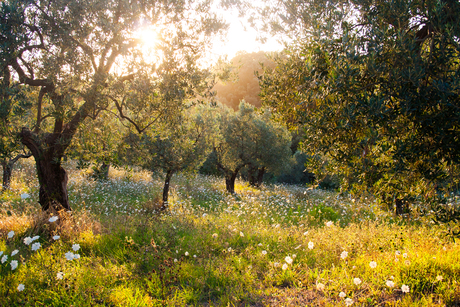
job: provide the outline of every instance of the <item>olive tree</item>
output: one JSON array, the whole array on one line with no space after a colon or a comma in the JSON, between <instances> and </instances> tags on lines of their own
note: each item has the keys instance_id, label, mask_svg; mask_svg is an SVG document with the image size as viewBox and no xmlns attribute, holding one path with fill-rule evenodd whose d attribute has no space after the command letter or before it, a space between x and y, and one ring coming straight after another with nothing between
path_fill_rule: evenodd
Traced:
<instances>
[{"instance_id":1,"label":"olive tree","mask_svg":"<svg viewBox=\"0 0 460 307\"><path fill-rule=\"evenodd\" d=\"M460 161L460 128L458 124L460 116L460 46L460 2L447 0L411 1L364 1L293 1L279 1L278 13L271 9L272 31L287 30L294 38L285 57L277 59L278 64L275 70L266 72L261 81L263 102L272 108L279 118L293 126L304 128L306 137L303 148L313 157L317 154L325 155L331 170L342 175L346 188L357 187L371 191L392 207L395 203L397 213L401 213L403 202L416 196L428 196L430 190L438 189L445 179L458 180L455 170Z\"/></svg>"},{"instance_id":2,"label":"olive tree","mask_svg":"<svg viewBox=\"0 0 460 307\"><path fill-rule=\"evenodd\" d=\"M239 172L244 167L248 167L252 177L258 174L258 178L253 180L253 184L260 184L264 174L267 169L274 171L281 170L288 162L291 156L290 143L290 136L287 129L270 121L270 116L268 112L264 115L257 112L254 106L248 104L242 101L237 112L227 107L223 106L219 109L221 116L219 120L221 137L215 141L213 151L217 167L225 177L226 184L226 188L229 193L235 193L235 181Z\"/></svg>"},{"instance_id":3,"label":"olive tree","mask_svg":"<svg viewBox=\"0 0 460 307\"><path fill-rule=\"evenodd\" d=\"M40 188L38 201L44 211L50 207L70 209L67 190L67 173L61 165L61 161L75 134L84 120L97 117L101 111L115 107L119 117L133 125L136 130L142 131L153 125L160 115L172 115L185 99L204 94L205 86L201 77L205 74L196 64L207 46L211 36L226 28L211 10L211 3L206 0L163 1L159 0L134 1L122 0L19 0L4 0L0 5L1 71L8 70L12 78L24 86L35 89L38 93L33 105L36 115L32 126L23 126L19 134L21 142L29 149L35 160ZM148 57L138 33L147 27L159 32L159 45L154 53L155 57Z\"/></svg>"},{"instance_id":4,"label":"olive tree","mask_svg":"<svg viewBox=\"0 0 460 307\"><path fill-rule=\"evenodd\" d=\"M172 177L175 173L182 171L193 172L199 168L211 152L213 140L216 136L216 132L218 128L217 119L211 107L201 104L189 108L181 113L176 114L176 118L170 118L168 122L163 123L161 128L147 130L141 135L134 133L130 133L125 139L125 144L122 149L122 155L124 160L129 163L140 166L154 172L158 170L163 171L165 175L162 199L162 209L166 209L168 201L169 190Z\"/></svg>"}]
</instances>

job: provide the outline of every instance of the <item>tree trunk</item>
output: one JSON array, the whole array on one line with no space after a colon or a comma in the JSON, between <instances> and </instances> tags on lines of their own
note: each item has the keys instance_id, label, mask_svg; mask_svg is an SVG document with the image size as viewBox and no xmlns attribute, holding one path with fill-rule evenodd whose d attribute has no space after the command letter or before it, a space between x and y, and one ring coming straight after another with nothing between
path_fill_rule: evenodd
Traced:
<instances>
[{"instance_id":1,"label":"tree trunk","mask_svg":"<svg viewBox=\"0 0 460 307\"><path fill-rule=\"evenodd\" d=\"M226 189L229 193L234 194L235 192L235 182L237 175L238 171L236 171L234 172L228 173L225 177L226 185Z\"/></svg>"},{"instance_id":2,"label":"tree trunk","mask_svg":"<svg viewBox=\"0 0 460 307\"><path fill-rule=\"evenodd\" d=\"M257 182L256 186L259 187L262 185L263 179L265 172L265 167L263 167L259 169L258 172L257 178Z\"/></svg>"},{"instance_id":3,"label":"tree trunk","mask_svg":"<svg viewBox=\"0 0 460 307\"><path fill-rule=\"evenodd\" d=\"M256 176L257 168L253 167L248 167L248 181L251 186L257 186L257 180Z\"/></svg>"},{"instance_id":4,"label":"tree trunk","mask_svg":"<svg viewBox=\"0 0 460 307\"><path fill-rule=\"evenodd\" d=\"M404 201L401 199L397 198L395 201L395 214L398 216L404 214Z\"/></svg>"},{"instance_id":5,"label":"tree trunk","mask_svg":"<svg viewBox=\"0 0 460 307\"><path fill-rule=\"evenodd\" d=\"M1 162L3 169L3 174L2 191L5 191L9 189L10 187L11 177L12 175L13 165L14 164L10 163L11 159L9 162L3 161Z\"/></svg>"},{"instance_id":6,"label":"tree trunk","mask_svg":"<svg viewBox=\"0 0 460 307\"><path fill-rule=\"evenodd\" d=\"M32 155L31 154L27 155L20 154L13 158L8 161L4 160L1 162L3 169L3 178L2 190L4 191L9 189L10 188L12 173L14 165L20 158L28 158Z\"/></svg>"},{"instance_id":7,"label":"tree trunk","mask_svg":"<svg viewBox=\"0 0 460 307\"><path fill-rule=\"evenodd\" d=\"M165 210L167 208L168 202L169 191L170 185L170 181L174 172L172 170L168 170L166 174L166 176L163 191L163 203L161 209L161 210Z\"/></svg>"},{"instance_id":8,"label":"tree trunk","mask_svg":"<svg viewBox=\"0 0 460 307\"><path fill-rule=\"evenodd\" d=\"M39 182L39 203L43 211L49 210L51 206L56 212L63 209L68 211L71 210L68 198L67 185L68 179L66 171L62 168L61 163L67 143L62 141L62 134L58 133L47 135L43 140L39 140L36 134L33 134L28 128L23 128L20 134L22 143L28 147L34 157L36 163L37 175Z\"/></svg>"}]
</instances>

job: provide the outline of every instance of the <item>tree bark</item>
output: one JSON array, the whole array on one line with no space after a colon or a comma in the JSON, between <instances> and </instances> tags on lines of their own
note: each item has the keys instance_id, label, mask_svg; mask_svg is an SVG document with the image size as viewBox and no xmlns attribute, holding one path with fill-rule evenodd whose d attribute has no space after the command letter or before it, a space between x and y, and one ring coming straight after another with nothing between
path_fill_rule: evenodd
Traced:
<instances>
[{"instance_id":1,"label":"tree bark","mask_svg":"<svg viewBox=\"0 0 460 307\"><path fill-rule=\"evenodd\" d=\"M169 193L170 181L174 172L172 170L168 170L166 174L164 186L163 190L163 194L162 198L163 202L161 209L161 210L165 210L167 208L168 200Z\"/></svg>"},{"instance_id":2,"label":"tree bark","mask_svg":"<svg viewBox=\"0 0 460 307\"><path fill-rule=\"evenodd\" d=\"M238 173L238 169L237 171L231 172L227 174L226 174L225 178L226 184L226 189L229 193L234 194L235 192L235 181Z\"/></svg>"},{"instance_id":3,"label":"tree bark","mask_svg":"<svg viewBox=\"0 0 460 307\"><path fill-rule=\"evenodd\" d=\"M257 185L255 186L260 187L262 184L264 175L266 170L265 167L263 167L258 170L257 181Z\"/></svg>"},{"instance_id":4,"label":"tree bark","mask_svg":"<svg viewBox=\"0 0 460 307\"><path fill-rule=\"evenodd\" d=\"M68 197L67 187L68 177L66 171L62 168L61 163L64 152L69 142L65 142L62 137L62 133L55 133L46 135L43 140L40 140L38 135L33 133L28 128L23 128L20 134L22 143L30 150L35 160L38 178L40 187L39 190L39 203L44 211L52 208L58 211L63 209L68 211L71 210Z\"/></svg>"},{"instance_id":5,"label":"tree bark","mask_svg":"<svg viewBox=\"0 0 460 307\"><path fill-rule=\"evenodd\" d=\"M14 165L19 159L24 158L28 158L32 155L26 155L20 154L13 158L8 161L4 160L1 162L3 169L3 175L2 180L3 178L2 187L2 191L8 190L10 188L12 173Z\"/></svg>"}]
</instances>

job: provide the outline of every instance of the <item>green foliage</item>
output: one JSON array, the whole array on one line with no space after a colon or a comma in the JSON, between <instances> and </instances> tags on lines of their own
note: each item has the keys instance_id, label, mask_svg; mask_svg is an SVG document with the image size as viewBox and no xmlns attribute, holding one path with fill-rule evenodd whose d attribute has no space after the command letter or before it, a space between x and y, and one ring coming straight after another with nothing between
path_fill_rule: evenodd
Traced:
<instances>
[{"instance_id":1,"label":"green foliage","mask_svg":"<svg viewBox=\"0 0 460 307\"><path fill-rule=\"evenodd\" d=\"M369 190L385 201L391 203L396 199L413 201L437 189L455 187L460 173L453 171L460 162L460 130L458 125L459 111L459 54L458 42L460 31L458 19L460 8L459 2L413 2L409 1L381 2L371 5L365 1L343 2L333 1L322 7L312 0L309 5L296 6L297 0L283 4L278 21L295 27L297 38L286 52L286 56L276 58L277 66L274 71L267 70L261 81L263 102L272 108L279 118L292 126L301 127L305 130L304 150L312 157L318 154L324 155L324 160L311 165L317 172L325 166L329 173L340 175L345 189ZM325 16L310 23L312 16Z\"/></svg>"}]
</instances>

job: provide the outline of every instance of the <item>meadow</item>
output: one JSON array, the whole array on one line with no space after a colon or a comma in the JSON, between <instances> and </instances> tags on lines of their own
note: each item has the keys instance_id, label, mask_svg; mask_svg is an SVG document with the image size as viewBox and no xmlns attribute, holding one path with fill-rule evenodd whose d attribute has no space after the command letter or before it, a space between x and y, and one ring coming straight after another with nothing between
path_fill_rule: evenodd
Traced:
<instances>
[{"instance_id":1,"label":"meadow","mask_svg":"<svg viewBox=\"0 0 460 307\"><path fill-rule=\"evenodd\" d=\"M70 161L66 167L69 171L69 195L73 212L41 212L38 203L38 185L32 160L19 162L13 174L12 190L0 195L0 306L460 306L460 247L457 240L446 235L447 227L431 223L430 217L413 212L409 217L395 217L370 198L353 198L349 195L305 186L265 184L261 189L253 189L243 181L236 181L236 195L226 194L224 179L210 176L179 174L172 181L169 209L161 214L157 210L163 184L161 175L138 170L110 169L110 180L98 182L88 179L88 170L77 170ZM460 206L459 196L450 195L449 206Z\"/></svg>"}]
</instances>

